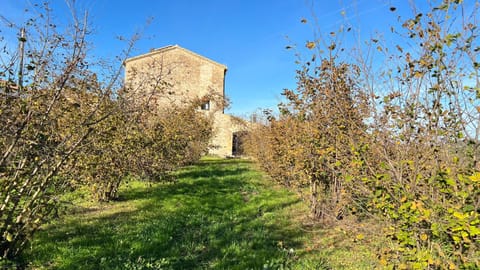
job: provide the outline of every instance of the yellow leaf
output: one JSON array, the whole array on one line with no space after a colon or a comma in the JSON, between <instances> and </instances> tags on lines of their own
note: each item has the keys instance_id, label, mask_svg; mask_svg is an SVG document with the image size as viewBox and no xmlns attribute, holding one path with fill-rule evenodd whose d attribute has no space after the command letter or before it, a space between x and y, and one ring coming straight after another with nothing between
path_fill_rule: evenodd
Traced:
<instances>
[{"instance_id":1,"label":"yellow leaf","mask_svg":"<svg viewBox=\"0 0 480 270\"><path fill-rule=\"evenodd\" d=\"M316 47L314 46L316 46L314 42L310 41L311 42L307 42L306 46L308 49L312 49Z\"/></svg>"},{"instance_id":2,"label":"yellow leaf","mask_svg":"<svg viewBox=\"0 0 480 270\"><path fill-rule=\"evenodd\" d=\"M417 205L416 202L412 202L411 207L410 205L411 210L416 210L417 209Z\"/></svg>"},{"instance_id":3,"label":"yellow leaf","mask_svg":"<svg viewBox=\"0 0 480 270\"><path fill-rule=\"evenodd\" d=\"M454 211L453 216L460 220L463 220L468 217L468 214L464 214L459 212L455 212Z\"/></svg>"},{"instance_id":4,"label":"yellow leaf","mask_svg":"<svg viewBox=\"0 0 480 270\"><path fill-rule=\"evenodd\" d=\"M431 210L427 209L424 209L423 212L423 216L424 220L429 219L431 215Z\"/></svg>"},{"instance_id":5,"label":"yellow leaf","mask_svg":"<svg viewBox=\"0 0 480 270\"><path fill-rule=\"evenodd\" d=\"M425 67L429 65L429 64L426 60L422 58L421 60L420 58L420 65L424 66Z\"/></svg>"},{"instance_id":6,"label":"yellow leaf","mask_svg":"<svg viewBox=\"0 0 480 270\"><path fill-rule=\"evenodd\" d=\"M6 233L5 238L8 242L12 242L13 238L13 235L11 233L7 232Z\"/></svg>"},{"instance_id":7,"label":"yellow leaf","mask_svg":"<svg viewBox=\"0 0 480 270\"><path fill-rule=\"evenodd\" d=\"M361 233L359 234L355 237L359 240L360 240L364 239L364 235Z\"/></svg>"},{"instance_id":8,"label":"yellow leaf","mask_svg":"<svg viewBox=\"0 0 480 270\"><path fill-rule=\"evenodd\" d=\"M469 179L473 182L479 182L480 180L480 172L475 172L473 175L469 176Z\"/></svg>"},{"instance_id":9,"label":"yellow leaf","mask_svg":"<svg viewBox=\"0 0 480 270\"><path fill-rule=\"evenodd\" d=\"M417 71L417 72L414 73L414 77L417 78L422 78L423 74L423 73Z\"/></svg>"},{"instance_id":10,"label":"yellow leaf","mask_svg":"<svg viewBox=\"0 0 480 270\"><path fill-rule=\"evenodd\" d=\"M420 235L420 238L422 241L426 241L428 239L428 235L424 233Z\"/></svg>"}]
</instances>

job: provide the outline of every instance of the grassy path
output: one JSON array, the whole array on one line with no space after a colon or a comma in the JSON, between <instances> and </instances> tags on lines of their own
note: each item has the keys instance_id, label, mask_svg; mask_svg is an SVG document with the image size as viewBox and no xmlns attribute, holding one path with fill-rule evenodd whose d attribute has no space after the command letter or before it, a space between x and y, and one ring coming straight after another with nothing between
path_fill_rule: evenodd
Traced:
<instances>
[{"instance_id":1,"label":"grassy path","mask_svg":"<svg viewBox=\"0 0 480 270\"><path fill-rule=\"evenodd\" d=\"M43 229L32 242L32 249L24 256L33 269L236 269L280 269L284 266L295 269L338 269L335 265L340 265L333 260L334 266L326 260L327 256L342 256L342 249L317 251L311 248L314 244L313 235L301 229L295 219L304 214L305 206L296 195L272 186L259 172L253 170L249 162L240 160L205 159L198 165L186 168L176 173L179 181L173 184L148 184L133 180L122 188L119 201L102 205L94 204L83 199L77 207L59 221Z\"/></svg>"}]
</instances>

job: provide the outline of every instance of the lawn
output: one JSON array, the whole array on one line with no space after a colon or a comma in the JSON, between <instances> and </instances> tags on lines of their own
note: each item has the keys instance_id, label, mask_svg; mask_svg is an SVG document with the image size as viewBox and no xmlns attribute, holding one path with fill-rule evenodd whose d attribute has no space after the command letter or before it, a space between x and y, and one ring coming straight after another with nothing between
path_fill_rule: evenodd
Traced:
<instances>
[{"instance_id":1,"label":"lawn","mask_svg":"<svg viewBox=\"0 0 480 270\"><path fill-rule=\"evenodd\" d=\"M246 160L205 158L198 165L187 167L175 173L178 182L172 183L148 183L132 180L122 187L118 201L101 204L90 202L81 191L65 197L75 204L57 221L45 227L37 234L23 259L31 269L370 269L375 266L368 242L355 241L344 229L327 229L317 226L305 225L310 222L306 219L307 208L297 195L275 185Z\"/></svg>"}]
</instances>

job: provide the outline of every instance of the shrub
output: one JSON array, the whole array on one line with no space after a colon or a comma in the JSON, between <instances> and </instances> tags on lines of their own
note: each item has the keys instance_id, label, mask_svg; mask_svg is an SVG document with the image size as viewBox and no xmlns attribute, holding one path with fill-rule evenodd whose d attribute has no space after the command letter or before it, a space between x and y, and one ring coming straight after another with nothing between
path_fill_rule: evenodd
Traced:
<instances>
[{"instance_id":1,"label":"shrub","mask_svg":"<svg viewBox=\"0 0 480 270\"><path fill-rule=\"evenodd\" d=\"M451 269L476 269L479 265L479 240L478 123L478 84L471 80L478 75L478 28L475 23L478 18L477 7L467 16L461 1L444 1L433 5L427 13L414 12L413 17L402 22L403 31L397 30L404 40L389 47L374 37L370 43L374 50L385 56L387 65L377 68L371 58L365 59L362 48L356 48L357 57L346 62L338 60L344 49L336 43L307 42L306 46L310 51L318 48L318 52L297 71L297 89L284 91L287 102L279 105L280 116L267 115L269 123L252 130L247 150L274 179L303 193L307 188L313 218L341 219L344 214L360 214L384 221L386 228L383 234L393 245L378 251L380 262L390 269L438 269L444 267ZM461 21L454 21L454 16L463 16Z\"/></svg>"}]
</instances>

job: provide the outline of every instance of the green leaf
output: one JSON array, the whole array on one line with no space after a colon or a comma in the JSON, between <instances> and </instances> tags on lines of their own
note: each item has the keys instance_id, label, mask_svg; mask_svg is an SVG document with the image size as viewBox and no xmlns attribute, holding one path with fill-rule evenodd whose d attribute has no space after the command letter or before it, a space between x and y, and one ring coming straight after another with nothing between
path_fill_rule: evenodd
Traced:
<instances>
[{"instance_id":1,"label":"green leaf","mask_svg":"<svg viewBox=\"0 0 480 270\"><path fill-rule=\"evenodd\" d=\"M472 226L474 227L470 227L470 236L474 237L475 236L480 235L480 228L478 227Z\"/></svg>"},{"instance_id":2,"label":"green leaf","mask_svg":"<svg viewBox=\"0 0 480 270\"><path fill-rule=\"evenodd\" d=\"M462 209L464 213L465 212L470 212L475 210L475 206L471 204L467 204L465 205L464 205Z\"/></svg>"},{"instance_id":3,"label":"green leaf","mask_svg":"<svg viewBox=\"0 0 480 270\"><path fill-rule=\"evenodd\" d=\"M456 186L456 181L452 178L449 177L445 179L446 184L451 187L455 188Z\"/></svg>"}]
</instances>

